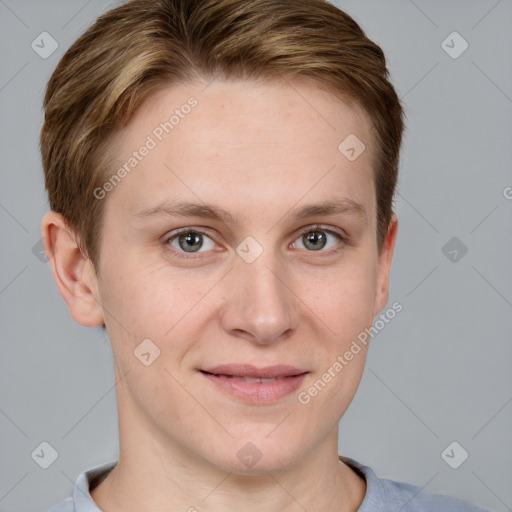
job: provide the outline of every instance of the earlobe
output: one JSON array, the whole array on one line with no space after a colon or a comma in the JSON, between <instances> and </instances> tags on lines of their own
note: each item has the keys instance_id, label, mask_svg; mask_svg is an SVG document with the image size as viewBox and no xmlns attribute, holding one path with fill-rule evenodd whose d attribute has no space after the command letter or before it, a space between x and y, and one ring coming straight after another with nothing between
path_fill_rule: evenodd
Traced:
<instances>
[{"instance_id":1,"label":"earlobe","mask_svg":"<svg viewBox=\"0 0 512 512\"><path fill-rule=\"evenodd\" d=\"M389 278L393 254L398 230L398 219L395 214L393 214L389 225L386 237L384 241L381 253L379 257L376 293L373 311L373 317L383 310L388 301L389 289Z\"/></svg>"},{"instance_id":2,"label":"earlobe","mask_svg":"<svg viewBox=\"0 0 512 512\"><path fill-rule=\"evenodd\" d=\"M50 210L42 219L42 235L43 243L53 274L58 289L68 306L73 319L81 325L92 327L104 325L103 312L99 299L96 273L91 262L82 253L77 242L77 235L70 229L62 215Z\"/></svg>"}]
</instances>

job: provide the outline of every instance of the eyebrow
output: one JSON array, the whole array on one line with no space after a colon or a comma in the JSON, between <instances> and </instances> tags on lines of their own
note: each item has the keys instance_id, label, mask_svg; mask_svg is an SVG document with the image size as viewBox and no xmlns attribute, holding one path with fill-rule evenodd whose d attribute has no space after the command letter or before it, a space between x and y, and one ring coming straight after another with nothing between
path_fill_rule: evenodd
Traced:
<instances>
[{"instance_id":1,"label":"eyebrow","mask_svg":"<svg viewBox=\"0 0 512 512\"><path fill-rule=\"evenodd\" d=\"M240 223L239 219L228 211L221 207L202 203L180 201L176 202L163 202L151 208L142 210L134 215L142 219L154 216L164 215L173 216L196 217L219 221L226 224L239 225ZM367 220L367 212L363 205L348 198L342 197L319 203L307 205L303 207L289 210L283 217L287 216L292 219L299 220L315 216L338 215L347 215L358 216L363 220Z\"/></svg>"}]
</instances>

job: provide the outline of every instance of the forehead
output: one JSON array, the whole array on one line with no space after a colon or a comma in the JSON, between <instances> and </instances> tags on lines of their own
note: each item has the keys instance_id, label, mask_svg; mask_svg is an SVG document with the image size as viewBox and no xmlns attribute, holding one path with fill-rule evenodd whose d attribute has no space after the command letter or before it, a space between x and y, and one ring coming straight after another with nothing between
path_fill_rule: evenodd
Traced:
<instances>
[{"instance_id":1,"label":"forehead","mask_svg":"<svg viewBox=\"0 0 512 512\"><path fill-rule=\"evenodd\" d=\"M175 197L203 200L215 199L239 209L240 214L250 206L275 205L276 201L285 204L336 193L354 201L367 202L367 210L373 207L373 158L374 151L370 121L365 112L355 106L349 106L337 97L311 85L299 82L271 82L261 83L215 81L209 84L180 84L156 92L140 107L127 125L115 134L112 146L115 161L113 171L123 166L128 171L109 199L122 201L127 212L134 213Z\"/></svg>"}]
</instances>

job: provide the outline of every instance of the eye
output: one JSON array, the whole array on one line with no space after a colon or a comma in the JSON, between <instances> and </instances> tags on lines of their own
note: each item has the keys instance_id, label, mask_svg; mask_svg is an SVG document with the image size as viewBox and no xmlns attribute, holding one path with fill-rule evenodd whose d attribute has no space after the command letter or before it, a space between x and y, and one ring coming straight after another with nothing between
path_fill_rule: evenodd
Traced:
<instances>
[{"instance_id":1,"label":"eye","mask_svg":"<svg viewBox=\"0 0 512 512\"><path fill-rule=\"evenodd\" d=\"M313 226L315 227L310 227L303 231L294 244L295 245L297 241L301 243L303 247L310 251L322 251L322 249L330 249L339 245L339 243L344 241L344 237L341 235L331 230L323 228L322 226ZM328 239L332 237L338 240L333 242ZM327 250L322 252L328 252Z\"/></svg>"},{"instance_id":2,"label":"eye","mask_svg":"<svg viewBox=\"0 0 512 512\"><path fill-rule=\"evenodd\" d=\"M188 229L177 233L167 238L166 243L170 245L175 250L182 253L193 253L204 252L213 249L215 245L212 239L204 233L192 229Z\"/></svg>"}]
</instances>

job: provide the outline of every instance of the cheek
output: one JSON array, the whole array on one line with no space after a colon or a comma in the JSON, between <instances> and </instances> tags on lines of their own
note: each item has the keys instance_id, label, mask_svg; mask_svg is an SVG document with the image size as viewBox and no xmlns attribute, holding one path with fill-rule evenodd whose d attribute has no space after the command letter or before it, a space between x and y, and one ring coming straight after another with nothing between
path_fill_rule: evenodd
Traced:
<instances>
[{"instance_id":1,"label":"cheek","mask_svg":"<svg viewBox=\"0 0 512 512\"><path fill-rule=\"evenodd\" d=\"M347 265L328 275L309 278L305 285L302 277L301 297L304 301L325 323L336 338L346 340L348 336L356 334L358 330L363 329L373 322L372 312L376 289L376 270L375 265L370 264Z\"/></svg>"},{"instance_id":2,"label":"cheek","mask_svg":"<svg viewBox=\"0 0 512 512\"><path fill-rule=\"evenodd\" d=\"M105 312L106 323L116 360L124 374L127 369L141 370L140 362L133 356L144 341L149 339L155 345L147 344L159 355L155 362L155 366L165 363L170 368L178 364L190 348L191 340L199 339L211 312L215 301L215 294L207 294L219 278L211 275L207 278L195 279L184 273L171 272L162 264L146 266L126 260L117 259L115 264L106 269L100 287L101 302Z\"/></svg>"},{"instance_id":3,"label":"cheek","mask_svg":"<svg viewBox=\"0 0 512 512\"><path fill-rule=\"evenodd\" d=\"M348 272L342 272L325 282L321 288L317 287L317 293L310 297L309 303L326 328L325 333L315 352L318 356L317 370L297 399L302 408L314 417L324 418L325 424L318 428L326 428L338 420L348 407L356 392L364 370L368 348L368 338L364 331L372 325L372 310L375 287L374 278L375 274L371 266Z\"/></svg>"},{"instance_id":4,"label":"cheek","mask_svg":"<svg viewBox=\"0 0 512 512\"><path fill-rule=\"evenodd\" d=\"M193 289L184 277L176 276L168 276L160 263L159 267L144 265L139 262L126 259L117 258L114 263L108 267L101 292L102 303L111 314L130 331L143 335L156 334L160 336L172 327L174 322L185 313L186 307L193 300L198 291Z\"/></svg>"}]
</instances>

